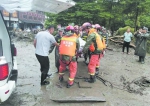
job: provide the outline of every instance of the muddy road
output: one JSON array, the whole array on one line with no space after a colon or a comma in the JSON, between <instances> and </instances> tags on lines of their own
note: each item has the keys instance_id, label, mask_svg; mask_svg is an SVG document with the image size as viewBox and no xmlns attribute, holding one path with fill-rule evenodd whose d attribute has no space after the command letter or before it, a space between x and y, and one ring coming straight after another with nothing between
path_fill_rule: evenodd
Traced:
<instances>
[{"instance_id":1,"label":"muddy road","mask_svg":"<svg viewBox=\"0 0 150 106\"><path fill-rule=\"evenodd\" d=\"M58 106L113 106L150 106L150 87L139 86L133 82L141 78L150 76L150 55L147 55L145 62L147 63L143 64L137 63L138 57L134 56L133 49L130 49L131 53L130 55L122 54L120 46L115 47L114 52L107 49L105 57L101 59L100 73L100 77L101 77L108 81L107 83L103 83L97 79L95 84L90 84L84 81L84 79L77 79L74 81L80 82L81 86L87 86L93 88L78 88L77 84L70 88L66 88L66 82L68 78L68 71L65 72L65 80L63 83L59 83L58 79L58 75L56 72L54 56L54 53L49 55L50 61L50 68L49 73L52 73L52 77L46 80L50 80L50 85L46 86L40 86L40 75L39 64L35 56L34 51L35 50L32 44L28 42L22 41L22 42L18 41L16 44L18 55L17 59L18 61L18 69L19 73L18 77L17 88L16 90L6 102L0 105L1 106ZM66 97L86 97L84 96L100 97L105 98L107 102L76 103L57 103L52 101L51 99L58 99ZM83 59L81 57L79 60L77 77L88 77L87 70L87 66L83 63ZM111 48L114 48L112 45Z\"/></svg>"}]
</instances>

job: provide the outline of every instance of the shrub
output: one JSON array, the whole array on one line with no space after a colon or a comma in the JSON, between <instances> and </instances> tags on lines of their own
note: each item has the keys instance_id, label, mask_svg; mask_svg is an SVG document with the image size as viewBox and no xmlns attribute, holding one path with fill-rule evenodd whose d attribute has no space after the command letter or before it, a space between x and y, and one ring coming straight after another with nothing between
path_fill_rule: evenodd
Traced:
<instances>
[{"instance_id":1,"label":"shrub","mask_svg":"<svg viewBox=\"0 0 150 106\"><path fill-rule=\"evenodd\" d=\"M119 28L117 32L117 35L122 35L126 32L128 28L130 28L132 35L134 32L134 28L129 27L131 26L127 26L123 28Z\"/></svg>"}]
</instances>

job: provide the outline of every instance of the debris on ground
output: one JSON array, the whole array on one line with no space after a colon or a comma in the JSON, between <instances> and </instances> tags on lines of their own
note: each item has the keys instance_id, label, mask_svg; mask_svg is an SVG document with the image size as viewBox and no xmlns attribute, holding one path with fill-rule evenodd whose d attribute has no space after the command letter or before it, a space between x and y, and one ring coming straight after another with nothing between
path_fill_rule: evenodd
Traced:
<instances>
[{"instance_id":1,"label":"debris on ground","mask_svg":"<svg viewBox=\"0 0 150 106\"><path fill-rule=\"evenodd\" d=\"M80 88L93 88L89 86L82 86L81 87L80 82L75 82L78 86Z\"/></svg>"},{"instance_id":2,"label":"debris on ground","mask_svg":"<svg viewBox=\"0 0 150 106\"><path fill-rule=\"evenodd\" d=\"M132 81L131 82L127 81L126 80L122 75L121 78L122 83L123 81L124 89L127 89L128 92L132 93L141 94L139 95L144 95L144 93L143 93L146 89L146 87L150 87L150 77L140 77Z\"/></svg>"},{"instance_id":3,"label":"debris on ground","mask_svg":"<svg viewBox=\"0 0 150 106\"><path fill-rule=\"evenodd\" d=\"M58 99L50 99L53 101L63 103L78 102L76 103L81 102L106 102L105 98L101 97L89 97L85 96L87 97L84 96L82 97L66 97Z\"/></svg>"},{"instance_id":4,"label":"debris on ground","mask_svg":"<svg viewBox=\"0 0 150 106\"><path fill-rule=\"evenodd\" d=\"M56 86L59 88L62 88L63 87L61 83L59 82L57 84L56 82Z\"/></svg>"},{"instance_id":5,"label":"debris on ground","mask_svg":"<svg viewBox=\"0 0 150 106\"><path fill-rule=\"evenodd\" d=\"M123 41L124 36L112 36L114 37L110 37L109 40L115 43L117 43L123 45L124 41L124 39ZM130 46L130 47L135 48L134 42L133 44L131 41Z\"/></svg>"}]
</instances>

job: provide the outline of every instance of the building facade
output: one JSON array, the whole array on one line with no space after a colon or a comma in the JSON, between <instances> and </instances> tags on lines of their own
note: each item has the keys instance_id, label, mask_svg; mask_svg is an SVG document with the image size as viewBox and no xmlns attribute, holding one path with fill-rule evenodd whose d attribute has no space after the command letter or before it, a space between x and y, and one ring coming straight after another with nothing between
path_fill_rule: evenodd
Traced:
<instances>
[{"instance_id":1,"label":"building facade","mask_svg":"<svg viewBox=\"0 0 150 106\"><path fill-rule=\"evenodd\" d=\"M43 25L45 20L45 16L44 12L37 11L35 12L30 11L32 12L20 12L8 13L7 11L3 10L2 9L2 13L7 27L11 29L15 29L19 28L23 30L28 29L32 30L37 29L43 28Z\"/></svg>"},{"instance_id":2,"label":"building facade","mask_svg":"<svg viewBox=\"0 0 150 106\"><path fill-rule=\"evenodd\" d=\"M30 29L33 30L31 29L43 28L43 25L45 20L45 16L44 12L37 11L35 12L18 12L19 23L19 27L23 30L26 29Z\"/></svg>"},{"instance_id":3,"label":"building facade","mask_svg":"<svg viewBox=\"0 0 150 106\"><path fill-rule=\"evenodd\" d=\"M19 21L18 17L18 13L17 12L11 13L6 12L8 11L2 10L3 18L4 16L4 21L5 23L8 28L17 28L18 26L18 21Z\"/></svg>"}]
</instances>

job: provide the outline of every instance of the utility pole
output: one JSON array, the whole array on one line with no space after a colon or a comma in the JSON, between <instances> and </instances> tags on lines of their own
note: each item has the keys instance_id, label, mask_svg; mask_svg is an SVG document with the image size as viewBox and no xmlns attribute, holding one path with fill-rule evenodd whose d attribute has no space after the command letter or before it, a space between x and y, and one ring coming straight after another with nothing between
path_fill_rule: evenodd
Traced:
<instances>
[{"instance_id":1,"label":"utility pole","mask_svg":"<svg viewBox=\"0 0 150 106\"><path fill-rule=\"evenodd\" d=\"M11 13L9 13L9 25L8 30L10 35L11 33L10 34L11 30L10 32L11 28Z\"/></svg>"}]
</instances>

